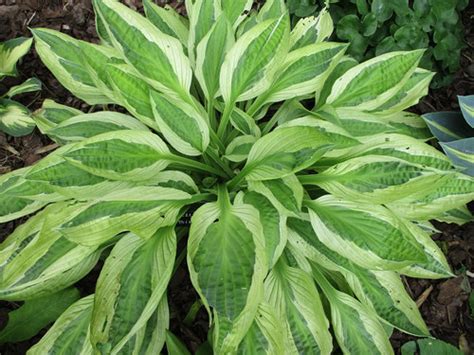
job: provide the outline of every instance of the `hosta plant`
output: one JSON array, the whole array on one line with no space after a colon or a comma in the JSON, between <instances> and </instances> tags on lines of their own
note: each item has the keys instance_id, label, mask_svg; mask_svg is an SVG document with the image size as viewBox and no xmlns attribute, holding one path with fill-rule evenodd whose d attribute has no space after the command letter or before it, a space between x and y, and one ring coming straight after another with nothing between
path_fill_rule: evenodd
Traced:
<instances>
[{"instance_id":1,"label":"hosta plant","mask_svg":"<svg viewBox=\"0 0 474 355\"><path fill-rule=\"evenodd\" d=\"M28 108L16 101L12 100L13 97L20 94L41 90L41 82L35 78L30 78L21 84L10 88L4 93L0 92L0 130L12 136L21 136L26 135L32 132L35 126L34 120L31 117L31 113ZM16 67L17 62L29 51L32 43L32 38L20 37L0 43L0 82L4 77L11 76L16 76L18 73Z\"/></svg>"},{"instance_id":2,"label":"hosta plant","mask_svg":"<svg viewBox=\"0 0 474 355\"><path fill-rule=\"evenodd\" d=\"M267 1L257 16L245 17L253 1L220 0L186 1L189 20L144 0L146 18L114 0L95 0L94 5L101 45L86 43L49 29L33 29L37 51L43 61L65 87L91 105L120 105L129 113L102 111L86 114L48 100L34 118L40 129L62 146L35 165L1 176L0 222L36 213L9 236L0 248L0 299L17 301L42 297L72 285L94 268L101 254L105 260L93 295L88 295L67 309L29 354L77 353L84 354L158 354L166 341L170 354L183 346L168 331L170 316L166 288L183 251L177 249L177 238L186 238L186 260L192 283L209 315L209 341L214 353L327 354L339 348L346 354L392 354L389 338L393 327L418 336L429 334L415 304L405 290L399 275L438 279L452 275L443 254L431 238L430 218L462 222L471 217L464 205L474 197L474 180L454 170L445 155L423 142L431 137L421 117L404 111L426 93L432 73L417 67L423 51L389 53L357 65L344 55L347 44L326 42L333 24L312 18L291 31L284 1ZM179 221L186 212L193 213L189 229Z\"/></svg>"}]
</instances>

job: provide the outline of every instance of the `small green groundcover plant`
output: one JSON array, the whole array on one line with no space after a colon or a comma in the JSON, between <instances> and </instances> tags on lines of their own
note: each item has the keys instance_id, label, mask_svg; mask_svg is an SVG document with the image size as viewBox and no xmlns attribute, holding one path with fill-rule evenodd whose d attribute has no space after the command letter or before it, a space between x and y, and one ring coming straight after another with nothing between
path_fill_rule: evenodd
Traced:
<instances>
[{"instance_id":1,"label":"small green groundcover plant","mask_svg":"<svg viewBox=\"0 0 474 355\"><path fill-rule=\"evenodd\" d=\"M18 102L12 100L11 98L20 94L41 90L41 82L35 78L30 78L21 84L10 88L6 93L0 92L0 130L8 134L16 137L26 135L32 132L35 126L34 120L31 117L31 113L29 109ZM31 46L32 42L31 38L20 37L0 43L0 81L5 77L18 75L16 65L21 58L28 52Z\"/></svg>"},{"instance_id":2,"label":"small green groundcover plant","mask_svg":"<svg viewBox=\"0 0 474 355\"><path fill-rule=\"evenodd\" d=\"M433 73L417 68L424 51L391 52L359 64L344 55L348 44L327 42L333 28L326 11L319 17L300 21L292 31L284 1L267 1L256 16L246 17L252 0L186 1L188 19L144 0L146 18L114 0L95 0L94 5L101 45L87 43L50 29L33 29L36 49L45 64L68 90L91 105L117 104L126 108L129 114L106 111L85 114L47 100L35 117L38 128L62 146L33 166L3 175L0 179L0 223L37 212L2 243L0 254L0 300L27 301L63 291L85 276L102 256L105 260L94 293L72 304L28 354L159 354L165 343L170 353L187 350L168 330L170 317L166 290L177 264L185 257L191 280L210 318L209 345L215 354L294 354L330 353L338 348L348 354L393 354L389 339L393 327L418 336L430 335L416 305L405 290L400 275L435 279L453 276L443 254L429 236L433 229L428 219L462 223L472 218L465 205L474 197L474 179L455 170L443 154L424 142L432 136L419 116L404 111L426 93ZM179 222L185 212L193 212L189 229ZM177 252L177 240L186 238L185 254ZM302 99L316 103L310 111L299 103Z\"/></svg>"},{"instance_id":3,"label":"small green groundcover plant","mask_svg":"<svg viewBox=\"0 0 474 355\"><path fill-rule=\"evenodd\" d=\"M288 8L295 18L317 14L327 3L333 20L337 24L335 34L339 40L351 42L348 53L358 60L367 59L391 51L427 48L419 66L438 73L430 85L435 88L447 85L452 82L453 74L460 69L461 50L466 46L464 40L464 30L460 13L469 5L469 0L321 0L288 0Z\"/></svg>"}]
</instances>

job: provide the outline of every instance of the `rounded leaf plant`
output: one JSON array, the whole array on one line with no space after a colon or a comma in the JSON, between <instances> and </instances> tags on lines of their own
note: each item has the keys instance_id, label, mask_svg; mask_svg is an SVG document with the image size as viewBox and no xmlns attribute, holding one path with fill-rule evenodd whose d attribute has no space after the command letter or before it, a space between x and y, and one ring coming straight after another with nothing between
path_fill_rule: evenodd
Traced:
<instances>
[{"instance_id":1,"label":"rounded leaf plant","mask_svg":"<svg viewBox=\"0 0 474 355\"><path fill-rule=\"evenodd\" d=\"M421 117L405 111L426 93L433 73L417 68L423 51L391 52L359 64L345 54L348 44L327 42L333 25L326 11L317 18L302 19L292 30L284 1L267 1L257 14L248 15L252 0L186 0L188 18L144 0L145 17L115 0L94 0L99 44L87 43L49 29L32 29L39 57L62 84L77 97L104 110L86 113L47 100L34 117L38 128L61 146L35 165L0 176L0 223L36 213L2 242L0 254L0 300L20 301L43 297L74 284L92 270L101 256L106 257L94 292L68 308L29 354L79 353L84 354L158 354L167 342L168 349L184 349L168 330L170 318L166 290L178 261L177 239L186 238L186 261L193 285L210 317L209 342L215 354L244 353L258 354L329 353L338 348L349 354L393 354L388 338L393 327L418 336L430 335L416 305L405 290L400 275L439 279L453 275L441 251L432 239L430 219L463 223L471 217L465 206L474 196L474 180L455 171L446 156L424 142L431 137ZM180 221L185 212L192 212L190 227L183 227ZM108 104L124 107L127 114L107 110Z\"/></svg>"}]
</instances>

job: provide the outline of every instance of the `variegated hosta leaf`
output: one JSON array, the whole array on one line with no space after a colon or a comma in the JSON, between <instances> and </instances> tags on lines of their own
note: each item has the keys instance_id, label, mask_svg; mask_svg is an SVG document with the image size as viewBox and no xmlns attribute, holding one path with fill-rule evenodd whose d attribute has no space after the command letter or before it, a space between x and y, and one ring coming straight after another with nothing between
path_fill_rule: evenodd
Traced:
<instances>
[{"instance_id":1,"label":"variegated hosta leaf","mask_svg":"<svg viewBox=\"0 0 474 355\"><path fill-rule=\"evenodd\" d=\"M185 23L186 19L180 16L171 6L167 6L164 8L158 6L150 0L144 0L143 3L145 13L148 19L162 32L178 39L185 48L188 44L189 30Z\"/></svg>"},{"instance_id":2,"label":"variegated hosta leaf","mask_svg":"<svg viewBox=\"0 0 474 355\"><path fill-rule=\"evenodd\" d=\"M449 223L454 223L459 225L463 225L470 222L474 220L474 217L466 205L462 205L464 206L453 209L447 211L436 217L435 219L442 222Z\"/></svg>"},{"instance_id":3,"label":"variegated hosta leaf","mask_svg":"<svg viewBox=\"0 0 474 355\"><path fill-rule=\"evenodd\" d=\"M107 72L109 76L111 85L113 88L115 94L119 99L120 105L124 107L144 124L156 130L159 130L154 117L150 96L151 91L149 85L140 78L137 75L128 65L111 65L107 67Z\"/></svg>"},{"instance_id":4,"label":"variegated hosta leaf","mask_svg":"<svg viewBox=\"0 0 474 355\"><path fill-rule=\"evenodd\" d=\"M330 95L327 100L327 103L335 107L351 107L358 110L373 110L382 105L396 95L409 79L412 74L415 70L423 54L424 50L417 50L408 52L393 52L381 55L360 64L350 69L335 82Z\"/></svg>"},{"instance_id":5,"label":"variegated hosta leaf","mask_svg":"<svg viewBox=\"0 0 474 355\"><path fill-rule=\"evenodd\" d=\"M347 48L347 44L331 43L321 43L303 47L289 53L284 63L281 72L277 73L274 81L269 89L258 98L261 102L266 98L265 102L269 102L282 101L288 99L313 93L321 90L326 79L337 64Z\"/></svg>"},{"instance_id":6,"label":"variegated hosta leaf","mask_svg":"<svg viewBox=\"0 0 474 355\"><path fill-rule=\"evenodd\" d=\"M174 188L138 186L116 191L104 196L99 196L93 201L76 204L77 210L62 222L59 230L70 240L83 245L99 245L106 242L122 232L129 231L145 239L150 237L159 227L174 225L177 221L181 208L187 204L192 195Z\"/></svg>"},{"instance_id":7,"label":"variegated hosta leaf","mask_svg":"<svg viewBox=\"0 0 474 355\"><path fill-rule=\"evenodd\" d=\"M195 62L197 47L209 32L222 13L221 5L219 0L194 0L189 2L189 3L194 2L189 6L192 6L192 11L187 10L190 23L189 29L188 48L188 52L191 62ZM188 0L186 6L188 7Z\"/></svg>"},{"instance_id":8,"label":"variegated hosta leaf","mask_svg":"<svg viewBox=\"0 0 474 355\"><path fill-rule=\"evenodd\" d=\"M372 111L380 115L386 115L400 112L418 103L421 97L427 95L429 89L429 85L435 73L419 68L417 68L402 88L392 98Z\"/></svg>"},{"instance_id":9,"label":"variegated hosta leaf","mask_svg":"<svg viewBox=\"0 0 474 355\"><path fill-rule=\"evenodd\" d=\"M148 20L126 6L113 0L94 1L95 9L103 21L113 44L123 55L126 61L130 64L142 75L143 79L157 89L175 96L187 96L191 85L192 73L189 61L185 55L179 40L162 32Z\"/></svg>"},{"instance_id":10,"label":"variegated hosta leaf","mask_svg":"<svg viewBox=\"0 0 474 355\"><path fill-rule=\"evenodd\" d=\"M105 263L98 280L90 328L92 346L102 353L117 353L121 351L129 354L134 353L134 343L129 342L153 315L166 291L167 286L172 273L176 251L176 236L174 230L172 227L161 229L152 237L146 240L132 234L128 234L119 241L112 250ZM168 324L162 324L163 328Z\"/></svg>"},{"instance_id":11,"label":"variegated hosta leaf","mask_svg":"<svg viewBox=\"0 0 474 355\"><path fill-rule=\"evenodd\" d=\"M75 116L83 114L83 112L74 108L59 104L52 100L46 99L43 103L41 108L34 112L33 113L32 117L39 129L43 134L47 134L48 131L53 128L57 125L66 120Z\"/></svg>"},{"instance_id":12,"label":"variegated hosta leaf","mask_svg":"<svg viewBox=\"0 0 474 355\"><path fill-rule=\"evenodd\" d=\"M329 323L325 316L325 313L317 290L311 277L301 269L288 266L283 260L279 260L277 264L271 271L265 281L265 297L268 303L274 308L278 315L279 321L283 323L286 335L284 338L285 344L285 354L330 354L332 350L332 338L329 332Z\"/></svg>"},{"instance_id":13,"label":"variegated hosta leaf","mask_svg":"<svg viewBox=\"0 0 474 355\"><path fill-rule=\"evenodd\" d=\"M253 145L257 139L256 137L248 135L240 136L237 137L229 143L226 149L225 155L224 157L228 160L234 162L242 162L246 160L249 153Z\"/></svg>"},{"instance_id":14,"label":"variegated hosta leaf","mask_svg":"<svg viewBox=\"0 0 474 355\"><path fill-rule=\"evenodd\" d=\"M408 295L398 275L390 271L382 271L368 270L358 266L336 252L330 249L319 240L309 221L295 218L288 219L289 233L289 241L297 250L302 252L307 258L327 269L342 273L361 302L374 309L382 320L406 332L417 335L429 335L428 331L415 303Z\"/></svg>"},{"instance_id":15,"label":"variegated hosta leaf","mask_svg":"<svg viewBox=\"0 0 474 355\"><path fill-rule=\"evenodd\" d=\"M270 305L264 302L262 302L259 306L256 317L248 332L239 346L237 353L250 355L255 354L266 354L270 355L277 354L285 354L285 346L284 342L285 336L285 329L278 316L274 308Z\"/></svg>"},{"instance_id":16,"label":"variegated hosta leaf","mask_svg":"<svg viewBox=\"0 0 474 355\"><path fill-rule=\"evenodd\" d=\"M234 33L231 25L226 16L220 16L209 31L203 38L201 42L197 45L196 54L196 65L195 74L208 101L212 101L217 94L219 89L219 76L224 59L227 52L234 45Z\"/></svg>"},{"instance_id":17,"label":"variegated hosta leaf","mask_svg":"<svg viewBox=\"0 0 474 355\"><path fill-rule=\"evenodd\" d=\"M36 78L31 78L18 85L10 87L10 88L4 96L4 97L8 97L10 98L17 95L25 93L34 92L41 90L42 86L42 84L40 80Z\"/></svg>"},{"instance_id":18,"label":"variegated hosta leaf","mask_svg":"<svg viewBox=\"0 0 474 355\"><path fill-rule=\"evenodd\" d=\"M66 239L56 228L72 213L77 209L74 205L70 206L64 203L58 203L47 208L18 228L1 246L1 261L0 298L6 300L23 300L36 297L41 297L65 288L73 284L87 274L95 265L100 255L99 245L92 247L78 245Z\"/></svg>"},{"instance_id":19,"label":"variegated hosta leaf","mask_svg":"<svg viewBox=\"0 0 474 355\"><path fill-rule=\"evenodd\" d=\"M262 22L271 19L279 18L287 13L287 8L284 0L267 0L263 5L259 11L257 17L257 22Z\"/></svg>"},{"instance_id":20,"label":"variegated hosta leaf","mask_svg":"<svg viewBox=\"0 0 474 355\"><path fill-rule=\"evenodd\" d=\"M331 16L325 7L316 18L312 16L300 19L291 32L290 41L290 46L293 50L313 44L322 42L329 38L333 31L333 22Z\"/></svg>"},{"instance_id":21,"label":"variegated hosta leaf","mask_svg":"<svg viewBox=\"0 0 474 355\"><path fill-rule=\"evenodd\" d=\"M36 181L30 181L24 177L31 171L32 166L27 168L19 169L4 175L0 176L0 223L7 222L32 213L42 208L49 203L64 200L63 196L59 195L46 183L40 183Z\"/></svg>"},{"instance_id":22,"label":"variegated hosta leaf","mask_svg":"<svg viewBox=\"0 0 474 355\"><path fill-rule=\"evenodd\" d=\"M460 169L464 173L474 178L474 136L472 137L463 139L449 142L440 143L447 156L450 158L454 165Z\"/></svg>"},{"instance_id":23,"label":"variegated hosta leaf","mask_svg":"<svg viewBox=\"0 0 474 355\"><path fill-rule=\"evenodd\" d=\"M474 136L474 128L469 125L464 119L463 115L459 112L435 112L433 113L429 113L422 116L430 130L437 139L442 142L448 142L470 137Z\"/></svg>"},{"instance_id":24,"label":"variegated hosta leaf","mask_svg":"<svg viewBox=\"0 0 474 355\"><path fill-rule=\"evenodd\" d=\"M431 189L426 195L419 197L407 197L393 202L387 205L399 215L410 220L427 220L435 218L452 209L461 207L468 203L474 199L474 183L473 179L466 175L457 173L452 173L445 178L440 185Z\"/></svg>"},{"instance_id":25,"label":"variegated hosta leaf","mask_svg":"<svg viewBox=\"0 0 474 355\"><path fill-rule=\"evenodd\" d=\"M76 96L91 105L100 104L104 104L113 102L97 87L89 72L88 68L84 65L82 51L80 45L80 41L62 33L48 29L38 28L32 30L35 40L35 48L42 61L60 82L66 88Z\"/></svg>"},{"instance_id":26,"label":"variegated hosta leaf","mask_svg":"<svg viewBox=\"0 0 474 355\"><path fill-rule=\"evenodd\" d=\"M265 251L265 239L258 211L250 205L246 204L231 205L228 199L227 192L220 192L219 201L215 203L208 203L199 208L193 215L188 244L188 265L193 285L200 295L208 311L212 306L214 318L214 325L213 348L216 353L226 353L235 351L251 326L256 314L263 295L263 280L266 274L267 266Z\"/></svg>"},{"instance_id":27,"label":"variegated hosta leaf","mask_svg":"<svg viewBox=\"0 0 474 355\"><path fill-rule=\"evenodd\" d=\"M0 99L0 130L6 133L15 137L23 136L31 133L35 127L35 123L31 117L31 114L28 108L17 102L12 100L6 99Z\"/></svg>"},{"instance_id":28,"label":"variegated hosta leaf","mask_svg":"<svg viewBox=\"0 0 474 355\"><path fill-rule=\"evenodd\" d=\"M426 259L422 248L401 220L389 210L382 206L345 201L334 197L329 194L316 200L307 202L312 225L322 243L362 267L374 270L399 270L404 267L418 263L423 263Z\"/></svg>"},{"instance_id":29,"label":"variegated hosta leaf","mask_svg":"<svg viewBox=\"0 0 474 355\"><path fill-rule=\"evenodd\" d=\"M261 132L253 117L252 117L245 112L236 107L232 112L230 117L230 121L233 127L240 132L245 135L250 135L254 136L258 138L261 136Z\"/></svg>"},{"instance_id":30,"label":"variegated hosta leaf","mask_svg":"<svg viewBox=\"0 0 474 355\"><path fill-rule=\"evenodd\" d=\"M323 289L330 305L332 326L337 341L341 349L344 354L376 354L385 355L394 354L393 350L389 341L389 337L374 311L359 302L354 298L345 293L336 290L330 286L328 281L320 280L324 277L314 267L313 271L313 275L320 274L316 279L320 286L325 285Z\"/></svg>"},{"instance_id":31,"label":"variegated hosta leaf","mask_svg":"<svg viewBox=\"0 0 474 355\"><path fill-rule=\"evenodd\" d=\"M287 238L286 216L281 214L273 205L270 200L263 195L256 192L247 192L242 201L247 204L251 205L257 209L259 213L260 221L262 225L264 233L266 254L269 268L271 268L278 260L286 244Z\"/></svg>"},{"instance_id":32,"label":"variegated hosta leaf","mask_svg":"<svg viewBox=\"0 0 474 355\"><path fill-rule=\"evenodd\" d=\"M232 24L233 24L234 28L238 26L245 18L247 12L251 9L253 2L252 0L221 0L221 4L223 12Z\"/></svg>"},{"instance_id":33,"label":"variegated hosta leaf","mask_svg":"<svg viewBox=\"0 0 474 355\"><path fill-rule=\"evenodd\" d=\"M0 42L0 78L3 76L16 76L17 74L16 64L29 50L32 43L32 38L19 37L4 42Z\"/></svg>"},{"instance_id":34,"label":"variegated hosta leaf","mask_svg":"<svg viewBox=\"0 0 474 355\"><path fill-rule=\"evenodd\" d=\"M75 353L79 355L93 355L93 349L90 343L90 336L89 325L91 317L94 298L94 295L89 295L76 302L72 305L58 318L54 324L37 344L28 350L27 355L49 355L61 353Z\"/></svg>"},{"instance_id":35,"label":"variegated hosta leaf","mask_svg":"<svg viewBox=\"0 0 474 355\"><path fill-rule=\"evenodd\" d=\"M251 29L242 36L237 41L227 54L220 73L220 87L222 95L227 105L232 104L237 101L242 101L251 99L261 94L270 87L273 77L280 66L288 50L289 24L288 16L286 14L277 19L264 21Z\"/></svg>"},{"instance_id":36,"label":"variegated hosta leaf","mask_svg":"<svg viewBox=\"0 0 474 355\"><path fill-rule=\"evenodd\" d=\"M158 172L165 169L170 162L166 159L171 157L171 153L166 145L157 135L150 132L140 131L123 130L114 132L106 133L86 139L71 146L66 152L61 155L67 162L81 169L98 176L114 180L133 181L146 181L150 179Z\"/></svg>"},{"instance_id":37,"label":"variegated hosta leaf","mask_svg":"<svg viewBox=\"0 0 474 355\"><path fill-rule=\"evenodd\" d=\"M158 173L151 181L152 184L156 184L158 186L177 189L192 195L199 193L199 188L191 177L185 173L180 171L174 171L170 170Z\"/></svg>"},{"instance_id":38,"label":"variegated hosta leaf","mask_svg":"<svg viewBox=\"0 0 474 355\"><path fill-rule=\"evenodd\" d=\"M271 202L279 211L283 215L296 217L300 214L303 200L304 191L303 187L295 175L289 175L280 179L257 181L249 181L249 190L258 192L268 198Z\"/></svg>"},{"instance_id":39,"label":"variegated hosta leaf","mask_svg":"<svg viewBox=\"0 0 474 355\"><path fill-rule=\"evenodd\" d=\"M199 111L192 106L181 100L177 100L163 95L156 92L151 92L151 100L154 116L160 131L173 148L184 154L193 156L200 155L206 150L210 139L209 129L206 120Z\"/></svg>"},{"instance_id":40,"label":"variegated hosta leaf","mask_svg":"<svg viewBox=\"0 0 474 355\"><path fill-rule=\"evenodd\" d=\"M401 158L384 155L368 155L350 159L333 166L318 174L302 178L302 184L316 185L336 196L355 201L361 201L376 203L390 203L409 196L416 197L421 197L427 194L437 186L441 186L449 174L421 164L411 162Z\"/></svg>"},{"instance_id":41,"label":"variegated hosta leaf","mask_svg":"<svg viewBox=\"0 0 474 355\"><path fill-rule=\"evenodd\" d=\"M111 111L103 111L87 114L81 114L68 119L60 123L48 131L48 136L61 144L76 142L104 133L122 130L128 130L149 131L147 127L131 116Z\"/></svg>"},{"instance_id":42,"label":"variegated hosta leaf","mask_svg":"<svg viewBox=\"0 0 474 355\"><path fill-rule=\"evenodd\" d=\"M330 149L344 148L356 145L357 141L345 135L341 134L341 129L334 132L328 132L329 124L323 121L312 118L302 118L289 122L285 125L259 139L254 145L251 150L248 157L247 163L242 172L248 180L269 180L283 177L299 171L312 165L324 154Z\"/></svg>"}]
</instances>

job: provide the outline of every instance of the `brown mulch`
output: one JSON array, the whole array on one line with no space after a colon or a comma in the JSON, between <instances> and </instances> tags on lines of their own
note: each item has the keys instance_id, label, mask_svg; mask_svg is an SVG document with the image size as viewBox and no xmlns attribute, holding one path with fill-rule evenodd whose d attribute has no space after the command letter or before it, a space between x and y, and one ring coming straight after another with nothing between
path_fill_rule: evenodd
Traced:
<instances>
[{"instance_id":1,"label":"brown mulch","mask_svg":"<svg viewBox=\"0 0 474 355\"><path fill-rule=\"evenodd\" d=\"M442 232L434 236L445 252L457 278L445 280L424 280L406 279L407 289L415 300L419 302L421 312L429 327L432 335L464 349L474 349L474 318L471 314L467 300L474 285L473 275L467 276L465 272L474 272L474 223L463 226L439 223L435 225ZM30 36L28 28L43 27L59 30L76 38L92 41L98 41L94 26L94 16L91 6L90 0L0 0L0 41L20 36ZM200 343L206 340L208 320L206 315L201 309L192 327L182 323L191 306L198 298L189 280L189 276L185 265L181 265L170 284L169 295L171 314L171 330L186 343L189 349L195 352ZM462 68L456 75L454 82L448 87L432 91L414 110L420 113L458 109L457 95L474 94L474 29L471 24L474 17L474 4L463 13L463 21L465 25L467 47L463 52L461 60ZM0 83L0 93L11 85L17 84L30 77L35 76L43 82L44 89L39 93L21 95L18 100L33 110L38 109L46 98L87 111L90 107L74 97L62 87L41 62L33 49L25 58L19 68L20 78L8 78ZM25 137L15 138L7 136L0 132L0 174L32 164L48 153L41 153L42 148L50 144L50 140L36 131ZM9 344L0 349L0 354L22 354L33 344L41 338L39 337L17 344ZM99 265L83 280L76 285L84 295L94 292L95 281L100 269ZM416 338L395 331L391 342L398 351L403 343ZM13 231L19 221L0 224L0 241ZM161 5L167 3L184 13L183 3L175 0L158 0ZM13 305L2 301L0 305L0 328L4 320L5 308L11 309ZM141 11L141 0L124 0L128 5Z\"/></svg>"}]
</instances>

